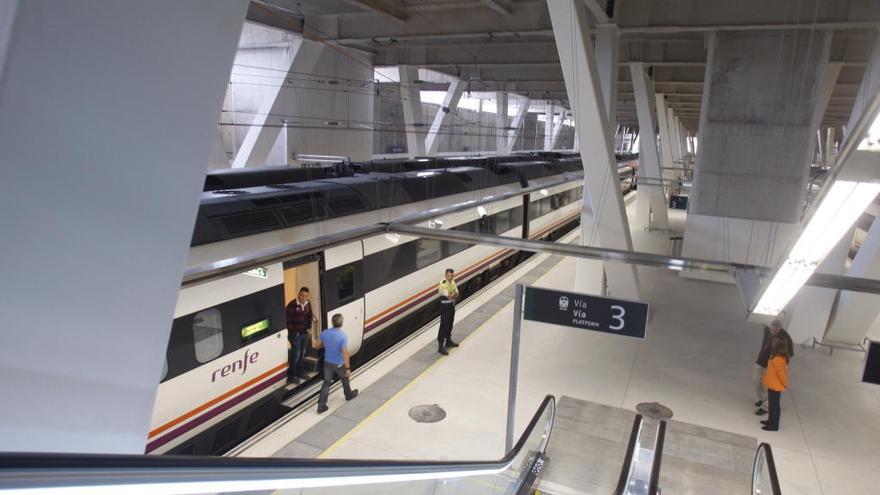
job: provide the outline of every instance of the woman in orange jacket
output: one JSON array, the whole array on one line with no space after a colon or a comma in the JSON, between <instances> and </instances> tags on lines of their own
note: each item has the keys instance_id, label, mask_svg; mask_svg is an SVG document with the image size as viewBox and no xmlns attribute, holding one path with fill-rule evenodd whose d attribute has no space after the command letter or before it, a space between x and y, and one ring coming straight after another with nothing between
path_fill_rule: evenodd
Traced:
<instances>
[{"instance_id":1,"label":"woman in orange jacket","mask_svg":"<svg viewBox=\"0 0 880 495\"><path fill-rule=\"evenodd\" d=\"M769 413L769 417L767 421L762 421L763 426L762 429L768 431L777 431L779 427L779 423L781 411L780 404L780 397L782 392L789 386L788 375L789 352L787 342L783 339L778 337L774 337L771 344L771 354L766 371L764 375L763 382L768 390Z\"/></svg>"}]
</instances>

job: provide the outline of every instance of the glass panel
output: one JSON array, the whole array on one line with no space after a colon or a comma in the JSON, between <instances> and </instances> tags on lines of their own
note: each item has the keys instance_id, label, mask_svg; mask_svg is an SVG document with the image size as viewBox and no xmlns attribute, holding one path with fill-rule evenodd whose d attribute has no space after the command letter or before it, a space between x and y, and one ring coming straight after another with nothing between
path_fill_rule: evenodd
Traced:
<instances>
[{"instance_id":1,"label":"glass panel","mask_svg":"<svg viewBox=\"0 0 880 495\"><path fill-rule=\"evenodd\" d=\"M442 241L435 239L430 239L422 238L417 241L417 268L421 269L442 259Z\"/></svg>"},{"instance_id":2,"label":"glass panel","mask_svg":"<svg viewBox=\"0 0 880 495\"><path fill-rule=\"evenodd\" d=\"M205 363L219 356L222 352L223 346L222 323L220 311L216 308L213 308L199 312L195 316L193 322L193 331L195 355L197 360L201 363Z\"/></svg>"},{"instance_id":3,"label":"glass panel","mask_svg":"<svg viewBox=\"0 0 880 495\"><path fill-rule=\"evenodd\" d=\"M340 303L354 295L355 290L354 287L354 266L347 266L338 270L336 275L337 299Z\"/></svg>"}]
</instances>

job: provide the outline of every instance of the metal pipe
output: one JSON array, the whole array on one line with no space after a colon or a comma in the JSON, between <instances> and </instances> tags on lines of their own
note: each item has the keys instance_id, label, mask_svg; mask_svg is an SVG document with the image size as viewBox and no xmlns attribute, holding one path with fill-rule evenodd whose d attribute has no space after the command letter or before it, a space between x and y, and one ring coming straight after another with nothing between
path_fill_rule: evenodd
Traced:
<instances>
[{"instance_id":1,"label":"metal pipe","mask_svg":"<svg viewBox=\"0 0 880 495\"><path fill-rule=\"evenodd\" d=\"M416 236L472 244L491 245L521 250L567 256L664 268L677 271L692 270L732 274L735 269L753 270L762 276L770 275L774 271L768 267L688 258L675 258L657 254L578 245L563 244L547 241L538 241L468 232L428 228L394 223L389 223L386 231ZM814 273L806 284L812 286L880 294L880 280L825 274Z\"/></svg>"}]
</instances>

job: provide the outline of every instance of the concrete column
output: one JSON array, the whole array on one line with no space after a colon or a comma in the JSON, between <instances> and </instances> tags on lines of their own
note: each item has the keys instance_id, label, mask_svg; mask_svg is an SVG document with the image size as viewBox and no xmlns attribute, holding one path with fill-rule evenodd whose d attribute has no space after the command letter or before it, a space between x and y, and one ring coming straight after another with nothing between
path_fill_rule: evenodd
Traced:
<instances>
[{"instance_id":1,"label":"concrete column","mask_svg":"<svg viewBox=\"0 0 880 495\"><path fill-rule=\"evenodd\" d=\"M810 342L812 338L821 339L826 330L838 291L833 289L806 286L801 289L796 298L790 305L793 309L787 326L787 330L795 343ZM851 229L841 240L818 267L817 273L837 275L842 275L845 269L845 263L852 243L854 231Z\"/></svg>"},{"instance_id":2,"label":"concrete column","mask_svg":"<svg viewBox=\"0 0 880 495\"><path fill-rule=\"evenodd\" d=\"M552 136L554 121L554 105L548 101L545 105L545 114L544 137L543 149L548 150L552 149Z\"/></svg>"},{"instance_id":3,"label":"concrete column","mask_svg":"<svg viewBox=\"0 0 880 495\"><path fill-rule=\"evenodd\" d=\"M511 124L512 129L507 132L507 144L505 153L511 153L516 142L522 132L523 122L530 106L531 102L530 98L525 98L521 103Z\"/></svg>"},{"instance_id":4,"label":"concrete column","mask_svg":"<svg viewBox=\"0 0 880 495\"><path fill-rule=\"evenodd\" d=\"M826 142L825 147L824 166L829 167L833 165L836 153L834 153L835 141L835 127L828 127L826 130Z\"/></svg>"},{"instance_id":5,"label":"concrete column","mask_svg":"<svg viewBox=\"0 0 880 495\"><path fill-rule=\"evenodd\" d=\"M589 154L582 154L585 177L584 200L580 241L585 245L594 245L632 251L632 241L617 174L616 160L613 153L611 129L607 122L592 43L589 33L589 22L586 8L580 0L547 0L548 7L580 145L584 149L589 150ZM610 288L615 295L639 299L639 285L635 266L609 262L605 267ZM578 273L578 286L591 288L600 294L603 282L600 263L592 263L582 267Z\"/></svg>"},{"instance_id":6,"label":"concrete column","mask_svg":"<svg viewBox=\"0 0 880 495\"><path fill-rule=\"evenodd\" d=\"M0 64L0 147L3 151L3 178L0 182L0 228L3 232L0 312L0 393L6 405L0 409L0 451L143 454L205 173L217 133L216 128L248 2L99 0L68 2L31 0L19 3L14 19L0 17Z\"/></svg>"},{"instance_id":7,"label":"concrete column","mask_svg":"<svg viewBox=\"0 0 880 495\"><path fill-rule=\"evenodd\" d=\"M661 94L656 94L655 99L659 130L660 140L660 152L661 176L676 176L669 170L673 167L672 148L670 128L668 118L668 109L666 103L665 95Z\"/></svg>"},{"instance_id":8,"label":"concrete column","mask_svg":"<svg viewBox=\"0 0 880 495\"><path fill-rule=\"evenodd\" d=\"M655 98L643 63L630 63L630 70L640 130L645 139L641 140L638 175L640 180L638 190L636 213L636 226L643 228L648 228L652 226L651 220L653 217L653 227L660 229L669 229L667 203L664 191L663 185L645 185L653 183L662 183L662 176L654 132L653 112L652 108Z\"/></svg>"},{"instance_id":9,"label":"concrete column","mask_svg":"<svg viewBox=\"0 0 880 495\"><path fill-rule=\"evenodd\" d=\"M402 97L403 112L407 144L407 153L410 158L425 155L425 141L423 133L424 121L419 89L414 82L418 77L418 68L410 66L399 66L400 93Z\"/></svg>"},{"instance_id":10,"label":"concrete column","mask_svg":"<svg viewBox=\"0 0 880 495\"><path fill-rule=\"evenodd\" d=\"M682 149L681 142L680 129L677 116L672 108L667 107L667 114L666 119L669 127L670 137L670 153L674 167L684 169L684 153L686 149ZM676 171L676 177L679 178L683 177L683 172Z\"/></svg>"},{"instance_id":11,"label":"concrete column","mask_svg":"<svg viewBox=\"0 0 880 495\"><path fill-rule=\"evenodd\" d=\"M504 91L498 91L496 94L496 117L495 121L496 151L499 154L508 153L507 146L507 133L505 129L507 124L508 102L508 93Z\"/></svg>"},{"instance_id":12,"label":"concrete column","mask_svg":"<svg viewBox=\"0 0 880 495\"><path fill-rule=\"evenodd\" d=\"M437 112L433 120L431 127L425 140L425 146L426 154L430 156L435 155L439 149L440 141L442 136L441 132L443 127L447 121L450 114L456 110L465 86L464 82L460 80L454 80L450 84L441 107Z\"/></svg>"},{"instance_id":13,"label":"concrete column","mask_svg":"<svg viewBox=\"0 0 880 495\"><path fill-rule=\"evenodd\" d=\"M553 150L557 148L558 140L562 130L564 124L565 118L565 113L563 110L559 115L555 122L552 130L550 147L547 149Z\"/></svg>"},{"instance_id":14,"label":"concrete column","mask_svg":"<svg viewBox=\"0 0 880 495\"><path fill-rule=\"evenodd\" d=\"M617 26L612 24L596 26L595 32L596 40L596 61L602 92L603 102L608 126L613 130L616 126L616 109L618 78L618 59L619 39Z\"/></svg>"},{"instance_id":15,"label":"concrete column","mask_svg":"<svg viewBox=\"0 0 880 495\"><path fill-rule=\"evenodd\" d=\"M284 108L285 102L279 97L282 93L288 74L312 73L321 55L324 45L319 43L312 43L300 38L292 43L289 58L288 72L282 77L278 77L278 72L273 72L271 77L264 79L261 84L269 84L270 88L264 95L261 105L249 127L241 146L238 150L232 164L232 168L237 168L266 165L267 158L281 131L282 124L286 119L284 115Z\"/></svg>"},{"instance_id":16,"label":"concrete column","mask_svg":"<svg viewBox=\"0 0 880 495\"><path fill-rule=\"evenodd\" d=\"M824 336L824 340L849 344L859 344L867 333L871 325L880 313L880 305L878 305L878 296L874 294L841 291L834 313L834 316ZM850 268L847 272L847 276L876 279L880 278L880 216L876 216Z\"/></svg>"}]
</instances>

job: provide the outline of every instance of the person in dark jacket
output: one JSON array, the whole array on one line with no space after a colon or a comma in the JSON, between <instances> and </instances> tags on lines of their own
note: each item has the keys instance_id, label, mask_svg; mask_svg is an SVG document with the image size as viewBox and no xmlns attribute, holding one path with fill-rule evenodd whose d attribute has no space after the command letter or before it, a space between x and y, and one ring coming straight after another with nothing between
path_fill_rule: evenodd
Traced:
<instances>
[{"instance_id":1,"label":"person in dark jacket","mask_svg":"<svg viewBox=\"0 0 880 495\"><path fill-rule=\"evenodd\" d=\"M307 345L307 338L312 325L317 322L308 298L310 292L308 287L302 287L299 291L297 298L293 299L286 307L288 338L288 381L293 384L299 384L305 377L305 370L304 361Z\"/></svg>"},{"instance_id":2,"label":"person in dark jacket","mask_svg":"<svg viewBox=\"0 0 880 495\"><path fill-rule=\"evenodd\" d=\"M782 392L789 387L788 368L788 364L790 356L788 345L789 340L777 336L772 339L770 356L767 369L764 378L764 384L768 391L769 416L768 420L760 422L764 425L762 429L768 431L778 431L781 412L780 400Z\"/></svg>"},{"instance_id":3,"label":"person in dark jacket","mask_svg":"<svg viewBox=\"0 0 880 495\"><path fill-rule=\"evenodd\" d=\"M775 337L785 340L786 350L789 358L793 357L793 345L792 340L788 333L782 327L782 323L776 318L769 326L764 328L762 343L753 370L753 381L756 398L755 406L759 408L755 412L756 415L763 415L769 413L765 407L768 396L766 388L764 384L764 378L772 350L772 342Z\"/></svg>"}]
</instances>

